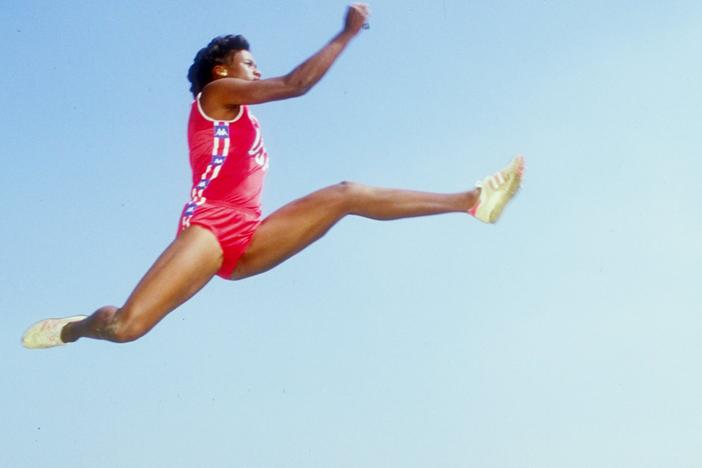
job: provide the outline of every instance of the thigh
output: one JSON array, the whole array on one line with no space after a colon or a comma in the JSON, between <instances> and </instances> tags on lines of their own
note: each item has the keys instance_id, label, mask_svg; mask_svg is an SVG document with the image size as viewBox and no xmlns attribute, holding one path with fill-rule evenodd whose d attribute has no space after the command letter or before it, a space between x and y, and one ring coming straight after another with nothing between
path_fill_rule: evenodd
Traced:
<instances>
[{"instance_id":1,"label":"thigh","mask_svg":"<svg viewBox=\"0 0 702 468\"><path fill-rule=\"evenodd\" d=\"M201 226L191 226L180 234L161 255L141 280L120 311L121 319L143 333L150 329L171 311L186 301L206 284L215 275L222 263L222 252L215 235Z\"/></svg>"},{"instance_id":2,"label":"thigh","mask_svg":"<svg viewBox=\"0 0 702 468\"><path fill-rule=\"evenodd\" d=\"M348 184L338 184L320 190L286 205L265 218L254 234L251 243L240 258L231 279L241 279L264 272L276 266L297 253L321 237L348 212L347 201Z\"/></svg>"}]
</instances>

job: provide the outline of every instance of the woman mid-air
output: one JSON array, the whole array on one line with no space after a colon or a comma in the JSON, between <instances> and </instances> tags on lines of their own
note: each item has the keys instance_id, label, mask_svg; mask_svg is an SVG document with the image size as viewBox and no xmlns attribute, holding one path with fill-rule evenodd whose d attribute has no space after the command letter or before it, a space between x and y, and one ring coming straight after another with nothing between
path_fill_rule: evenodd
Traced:
<instances>
[{"instance_id":1,"label":"woman mid-air","mask_svg":"<svg viewBox=\"0 0 702 468\"><path fill-rule=\"evenodd\" d=\"M439 194L369 187L354 183L344 182L322 189L282 207L261 221L260 197L268 161L259 125L248 106L302 96L320 80L350 42L363 28L369 13L366 4L352 4L347 10L343 29L323 48L285 76L262 79L246 40L241 36L218 36L197 53L188 74L194 99L189 119L188 136L193 182L191 196L182 213L176 237L141 280L122 307L103 306L91 315L42 320L28 329L21 340L26 348L47 348L73 342L83 337L119 342L133 341L144 335L169 313L189 299L216 275L233 280L243 279L269 270L302 250L325 234L334 224L347 215L386 220L454 212L467 212L483 222L494 223L519 187L524 167L524 161L519 155L504 169L480 182L474 190L452 194Z\"/></svg>"}]
</instances>

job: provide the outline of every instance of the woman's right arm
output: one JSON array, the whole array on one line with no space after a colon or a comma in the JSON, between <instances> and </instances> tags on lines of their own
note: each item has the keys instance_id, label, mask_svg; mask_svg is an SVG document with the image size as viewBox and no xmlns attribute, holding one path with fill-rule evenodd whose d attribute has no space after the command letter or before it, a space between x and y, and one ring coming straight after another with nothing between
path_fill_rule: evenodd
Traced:
<instances>
[{"instance_id":1,"label":"woman's right arm","mask_svg":"<svg viewBox=\"0 0 702 468\"><path fill-rule=\"evenodd\" d=\"M231 77L216 80L207 86L208 97L213 98L222 106L233 106L245 104L256 104L296 97L303 95L319 82L349 43L360 31L367 20L369 13L367 5L363 4L353 4L348 7L345 20L344 28L327 44L322 49L284 76L251 81Z\"/></svg>"}]
</instances>

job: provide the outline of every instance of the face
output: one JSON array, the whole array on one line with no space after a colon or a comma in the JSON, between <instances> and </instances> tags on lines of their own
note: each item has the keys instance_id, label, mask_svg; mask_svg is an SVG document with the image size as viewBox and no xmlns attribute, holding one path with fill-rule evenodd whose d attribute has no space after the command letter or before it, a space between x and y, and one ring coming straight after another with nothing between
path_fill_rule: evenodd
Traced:
<instances>
[{"instance_id":1,"label":"face","mask_svg":"<svg viewBox=\"0 0 702 468\"><path fill-rule=\"evenodd\" d=\"M219 77L233 77L251 81L255 81L261 79L261 74L257 67L257 65L252 54L246 50L242 50L237 52L229 58L228 64L215 66L215 74Z\"/></svg>"}]
</instances>

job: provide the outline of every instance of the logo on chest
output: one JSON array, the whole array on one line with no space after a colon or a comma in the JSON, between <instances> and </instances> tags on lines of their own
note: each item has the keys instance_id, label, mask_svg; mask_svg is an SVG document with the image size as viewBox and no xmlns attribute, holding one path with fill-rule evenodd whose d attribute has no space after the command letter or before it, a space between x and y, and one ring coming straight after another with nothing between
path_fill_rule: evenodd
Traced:
<instances>
[{"instance_id":1,"label":"logo on chest","mask_svg":"<svg viewBox=\"0 0 702 468\"><path fill-rule=\"evenodd\" d=\"M265 171L268 167L268 156L264 146L259 123L255 117L251 116L251 120L254 133L254 139L252 145L248 151L248 155L253 158L258 165Z\"/></svg>"}]
</instances>

